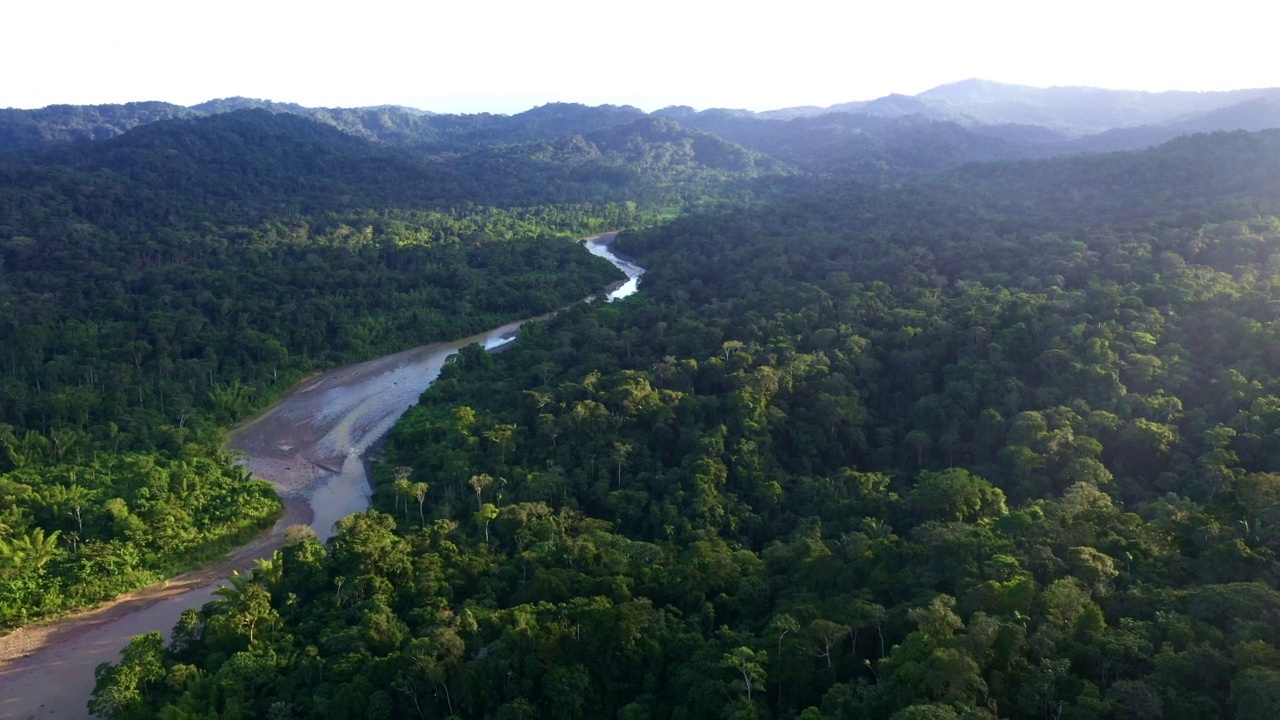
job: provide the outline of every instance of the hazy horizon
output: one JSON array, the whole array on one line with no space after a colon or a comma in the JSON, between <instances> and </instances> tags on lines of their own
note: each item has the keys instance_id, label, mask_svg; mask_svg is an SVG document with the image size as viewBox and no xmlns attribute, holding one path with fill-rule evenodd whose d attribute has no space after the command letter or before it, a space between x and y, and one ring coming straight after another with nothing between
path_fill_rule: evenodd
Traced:
<instances>
[{"instance_id":1,"label":"hazy horizon","mask_svg":"<svg viewBox=\"0 0 1280 720\"><path fill-rule=\"evenodd\" d=\"M1043 89L1066 88L1083 88L1125 92L1156 93L1171 92L1212 93L1268 89L1272 86L1235 87L1211 90L1185 90L1177 88L1166 90L1149 90L1130 88L1105 88L1096 86L1070 85L1039 86L1004 82L987 78L965 78L935 85L913 93L894 92L874 97L851 98L827 104L807 103L774 107L734 107L715 105L696 105L685 103L675 103L663 105L646 105L640 102L629 102L621 98L613 101L592 102L567 99L530 99L526 105L512 104L510 110L476 109L463 109L443 110L433 107L421 107L392 102L376 102L359 105L312 105L287 98L255 97L241 94L207 98L196 102L182 103L160 98L142 98L109 102L78 103L74 102L56 102L34 107L7 106L2 109L32 110L61 105L81 106L110 105L145 102L161 102L190 107L210 102L240 98L247 100L299 105L304 107L330 109L355 109L393 106L440 114L494 114L515 115L547 105L564 104L575 104L593 107L604 105L631 106L647 113L670 107L691 107L697 111L715 109L765 112L804 107L828 107L852 102L871 101L891 95L915 95L938 88L973 81L983 81L1001 85Z\"/></svg>"},{"instance_id":2,"label":"hazy horizon","mask_svg":"<svg viewBox=\"0 0 1280 720\"><path fill-rule=\"evenodd\" d=\"M1148 91L1207 91L1280 86L1280 69L1270 57L1270 23L1257 21L1257 8L1240 0L1226 0L1211 13L1147 2L1118 3L1086 0L1067 6L1034 6L1003 0L958 4L919 0L864 7L800 0L783 11L747 12L730 3L656 0L641 7L602 8L584 0L552 0L540 4L499 0L479 6L441 6L376 0L340 13L289 0L264 5L243 0L175 5L156 0L72 1L55 5L28 3L11 8L13 35L0 49L0 62L17 69L0 88L0 107L38 108L53 104L102 104L154 100L189 105L238 95L316 107L406 106L441 113L515 113L549 102L632 105L649 111L672 105L760 110L837 104L897 94L910 95L970 77L1036 87L1075 86Z\"/></svg>"}]
</instances>

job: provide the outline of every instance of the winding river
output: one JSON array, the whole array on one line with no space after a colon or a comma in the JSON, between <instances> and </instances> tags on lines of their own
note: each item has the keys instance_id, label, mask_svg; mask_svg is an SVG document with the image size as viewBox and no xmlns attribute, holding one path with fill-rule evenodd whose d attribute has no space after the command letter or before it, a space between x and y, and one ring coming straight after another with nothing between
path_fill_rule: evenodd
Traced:
<instances>
[{"instance_id":1,"label":"winding river","mask_svg":"<svg viewBox=\"0 0 1280 720\"><path fill-rule=\"evenodd\" d=\"M492 350L515 339L520 321L451 342L436 343L327 372L302 381L266 411L231 430L231 447L246 452L253 474L272 481L285 503L285 515L271 531L233 553L217 570L251 567L255 559L267 558L282 545L286 527L308 523L322 541L332 535L335 522L347 515L367 509L371 492L362 457L437 378L447 357L473 342ZM224 574L208 569L135 593L105 607L59 621L47 627L20 630L0 640L0 645L28 646L17 659L6 661L0 654L0 720L90 718L85 706L94 684L93 671L99 663L117 661L119 650L135 635L155 630L168 633L186 609L197 608L210 601ZM586 250L611 262L628 276L607 290L609 302L636 293L643 268L611 251L616 232L585 239Z\"/></svg>"}]
</instances>

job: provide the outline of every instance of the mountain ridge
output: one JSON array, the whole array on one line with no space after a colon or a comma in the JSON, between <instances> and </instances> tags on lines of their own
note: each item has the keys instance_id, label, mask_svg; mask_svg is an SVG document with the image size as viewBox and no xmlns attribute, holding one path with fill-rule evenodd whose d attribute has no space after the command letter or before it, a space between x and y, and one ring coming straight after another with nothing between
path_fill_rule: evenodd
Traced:
<instances>
[{"instance_id":1,"label":"mountain ridge","mask_svg":"<svg viewBox=\"0 0 1280 720\"><path fill-rule=\"evenodd\" d=\"M877 178L941 170L971 162L1143 149L1196 132L1259 130L1280 126L1280 87L1208 92L1170 91L1157 93L1068 86L1041 88L974 79L940 85L915 95L896 94L824 107L806 106L756 112L741 109L668 106L648 113L629 105L588 105L566 102L546 103L515 114L444 114L392 105L351 108L311 108L293 103L242 97L214 99L188 107L159 102L87 106L56 105L36 110L0 110L0 152L104 140L158 121L207 117L247 109L298 116L380 145L407 150L425 157L448 158L499 147L539 143L555 144L648 118L664 118L800 168L821 172L854 172Z\"/></svg>"}]
</instances>

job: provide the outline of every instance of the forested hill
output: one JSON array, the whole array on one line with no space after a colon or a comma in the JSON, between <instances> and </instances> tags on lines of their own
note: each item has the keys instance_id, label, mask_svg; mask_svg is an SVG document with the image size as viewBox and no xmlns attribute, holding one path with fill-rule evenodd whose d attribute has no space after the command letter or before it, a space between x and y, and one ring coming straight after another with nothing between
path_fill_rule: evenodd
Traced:
<instances>
[{"instance_id":1,"label":"forested hill","mask_svg":"<svg viewBox=\"0 0 1280 720\"><path fill-rule=\"evenodd\" d=\"M946 233L958 223L978 222L984 232L1004 235L1034 232L1084 232L1097 227L1153 228L1189 226L1228 219L1241 220L1274 213L1280 205L1280 130L1202 134L1178 139L1147 151L1075 156L1050 160L1022 160L965 164L949 171L934 173L912 182L874 187L856 179L840 183L829 177L819 182L808 176L797 176L789 183L777 183L791 198L822 215L830 203L844 204L851 217L857 217L854 208L868 202L900 211L870 214L858 222L890 243L913 237L927 237L941 246L948 242Z\"/></svg>"},{"instance_id":2,"label":"forested hill","mask_svg":"<svg viewBox=\"0 0 1280 720\"><path fill-rule=\"evenodd\" d=\"M1184 224L1198 218L1206 222L1228 215L1241 218L1273 213L1280 196L1276 163L1280 158L1280 129L1251 133L1242 131L1199 134L1173 140L1148 152L1077 156L1058 160L1048 165L1032 162L970 165L951 176L954 186L981 189L997 207L1011 212L1016 204L1029 212L1058 216L1058 223L1087 218L1094 222L1129 222L1172 215L1181 217Z\"/></svg>"},{"instance_id":3,"label":"forested hill","mask_svg":"<svg viewBox=\"0 0 1280 720\"><path fill-rule=\"evenodd\" d=\"M45 174L45 168L68 168L81 172L128 178L132 192L146 193L150 201L182 207L182 214L200 211L220 218L339 211L352 208L496 206L515 207L570 202L640 202L655 205L726 193L733 182L782 169L780 164L718 138L649 118L555 142L494 146L443 158L429 157L373 143L301 117L258 110L243 110L204 118L155 122L108 140L0 156L0 168L9 173L13 186L37 185L22 174Z\"/></svg>"},{"instance_id":4,"label":"forested hill","mask_svg":"<svg viewBox=\"0 0 1280 720\"><path fill-rule=\"evenodd\" d=\"M154 102L137 102L114 105L79 106L73 105L54 105L35 110L0 109L0 151L43 147L54 144L110 138L142 125L165 119L193 117L201 113L192 109L168 103Z\"/></svg>"},{"instance_id":5,"label":"forested hill","mask_svg":"<svg viewBox=\"0 0 1280 720\"><path fill-rule=\"evenodd\" d=\"M301 538L222 601L184 615L169 649L154 634L134 640L121 663L102 672L93 706L110 717L500 717L988 719L995 718L1269 718L1280 701L1280 382L1276 309L1280 302L1280 149L1275 135L1217 134L1130 155L970 167L937 179L897 186L787 184L791 197L733 209L711 208L622 237L618 243L648 268L640 295L622 303L574 306L499 356L466 351L394 430L375 493L376 511L349 517L326 546Z\"/></svg>"},{"instance_id":6,"label":"forested hill","mask_svg":"<svg viewBox=\"0 0 1280 720\"><path fill-rule=\"evenodd\" d=\"M979 132L951 122L932 120L919 116L888 118L860 114L838 113L787 120L762 121L758 118L719 111L696 113L660 111L655 114L669 117L683 125L714 134L810 172L837 177L853 177L876 180L907 178L949 170L966 163L1022 157L1027 152L1014 128L1001 127Z\"/></svg>"},{"instance_id":7,"label":"forested hill","mask_svg":"<svg viewBox=\"0 0 1280 720\"><path fill-rule=\"evenodd\" d=\"M435 172L424 162L301 117L258 110L245 110L208 117L156 122L101 142L64 146L16 156L10 166L20 168L64 167L82 172L127 178L131 188L194 211L235 216L240 208L274 212L310 212L376 205L404 205L417 198L419 206L428 206L451 180L445 172Z\"/></svg>"},{"instance_id":8,"label":"forested hill","mask_svg":"<svg viewBox=\"0 0 1280 720\"><path fill-rule=\"evenodd\" d=\"M510 116L484 113L467 115L441 115L395 106L360 108L309 108L294 104L239 98L227 98L185 107L160 102L88 106L57 105L37 110L0 109L0 150L35 148L63 142L111 138L139 126L164 119L212 116L252 109L299 116L373 142L431 153L452 152L491 145L556 140L633 121L645 115L635 108L608 106L589 107L567 103L552 103Z\"/></svg>"}]
</instances>

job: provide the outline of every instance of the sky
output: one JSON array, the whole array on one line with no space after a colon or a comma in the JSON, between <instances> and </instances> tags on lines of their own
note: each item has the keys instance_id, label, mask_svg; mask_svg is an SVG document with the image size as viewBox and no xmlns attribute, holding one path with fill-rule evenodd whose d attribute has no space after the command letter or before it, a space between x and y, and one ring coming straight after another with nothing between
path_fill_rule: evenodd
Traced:
<instances>
[{"instance_id":1,"label":"sky","mask_svg":"<svg viewBox=\"0 0 1280 720\"><path fill-rule=\"evenodd\" d=\"M220 97L241 96L334 107L395 104L441 112L517 112L549 102L630 104L649 111L670 105L761 110L872 99L891 93L914 94L942 84L973 78L1036 86L1069 85L1156 91L1280 87L1280 62L1275 57L1274 28L1280 12L1257 0L1186 4L1140 0L949 0L741 1L663 0L623 3L600 0L364 0L342 3L284 0L62 0L53 3L8 0L0 56L0 107L34 108L56 103L89 104L157 100L189 105Z\"/></svg>"}]
</instances>

